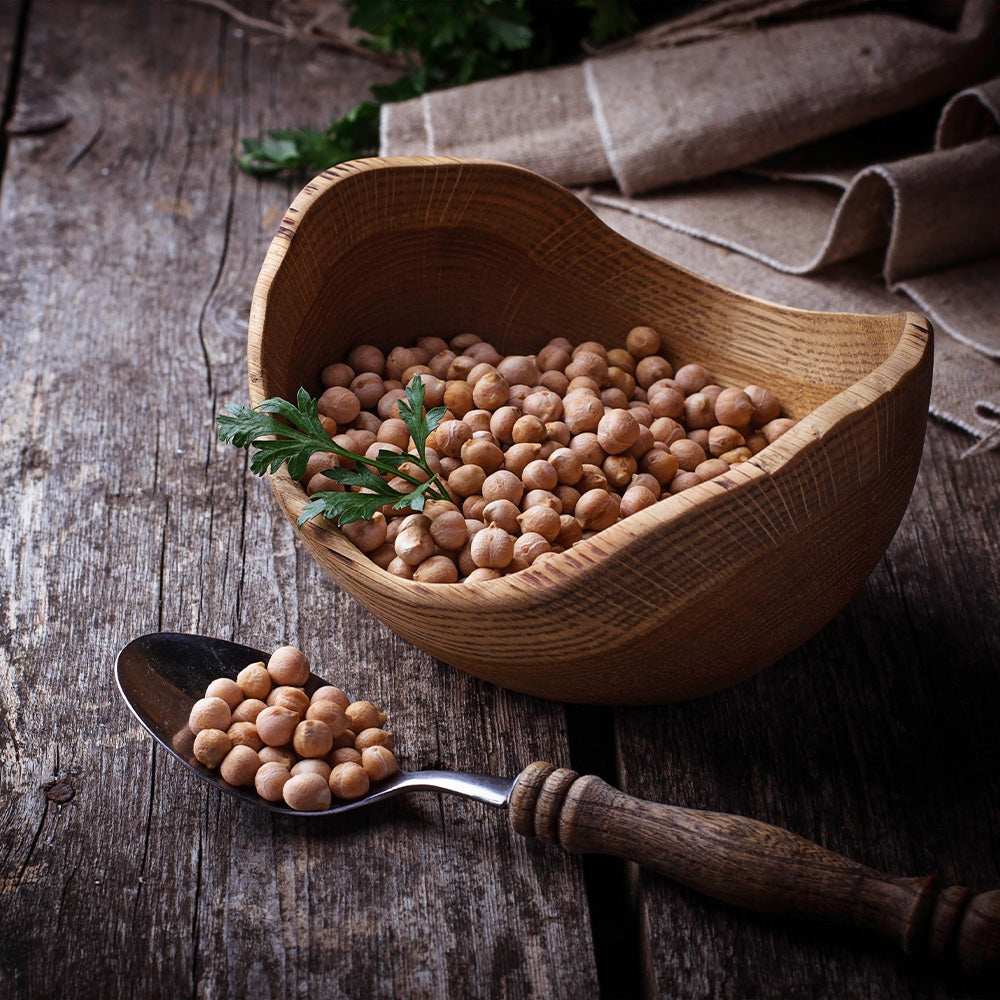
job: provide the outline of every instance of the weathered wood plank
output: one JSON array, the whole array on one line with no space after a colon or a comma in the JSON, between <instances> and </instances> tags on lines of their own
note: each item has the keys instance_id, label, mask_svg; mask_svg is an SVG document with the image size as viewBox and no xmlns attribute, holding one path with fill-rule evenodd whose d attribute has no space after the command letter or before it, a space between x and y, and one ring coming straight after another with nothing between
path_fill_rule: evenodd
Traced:
<instances>
[{"instance_id":1,"label":"weathered wood plank","mask_svg":"<svg viewBox=\"0 0 1000 1000\"><path fill-rule=\"evenodd\" d=\"M999 455L959 458L967 439L932 423L911 507L884 559L863 589L839 617L803 648L754 679L709 699L657 711L624 711L617 714L624 787L633 794L681 805L746 814L792 830L872 867L899 875L931 875L984 890L1000 886L996 832L1000 819L1000 772L995 730L1000 703L1000 658L996 623L1000 618ZM749 916L700 897L657 876L642 874L638 883L639 911L648 930L647 975L650 996L717 997L952 997L994 995L996 990L908 964L894 949L845 932ZM753 642L753 621L732 623L734 641Z\"/></svg>"},{"instance_id":2,"label":"weathered wood plank","mask_svg":"<svg viewBox=\"0 0 1000 1000\"><path fill-rule=\"evenodd\" d=\"M0 645L0 994L12 997L276 996L588 996L597 988L581 869L577 860L513 836L503 811L429 796L337 822L274 819L223 799L156 752L115 695L111 670L117 650L133 635L158 629L203 631L265 646L299 642L330 678L385 705L406 762L514 774L532 758L568 756L563 709L495 690L449 670L397 639L328 583L299 549L262 484L247 474L242 456L215 443L213 418L224 403L246 399L244 338L250 291L271 234L297 185L257 182L238 173L228 155L241 136L300 122L319 126L363 97L377 70L364 62L271 40L259 43L206 6L32 0L24 67L38 93L52 92L73 116L60 130L13 137L0 195L0 227L9 237L0 251L2 350L0 376L8 416L0 427L0 451L14 460L0 513L0 571L5 582Z\"/></svg>"}]
</instances>

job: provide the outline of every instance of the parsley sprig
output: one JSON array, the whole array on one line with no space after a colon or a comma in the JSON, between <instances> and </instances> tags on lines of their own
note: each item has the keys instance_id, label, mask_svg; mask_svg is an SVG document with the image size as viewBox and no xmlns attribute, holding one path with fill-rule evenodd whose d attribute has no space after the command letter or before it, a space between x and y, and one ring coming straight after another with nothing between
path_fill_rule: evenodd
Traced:
<instances>
[{"instance_id":1,"label":"parsley sprig","mask_svg":"<svg viewBox=\"0 0 1000 1000\"><path fill-rule=\"evenodd\" d=\"M309 459L316 452L329 452L348 460L354 467L339 466L323 471L323 475L345 487L345 491L324 491L313 494L298 520L299 527L316 516L338 521L340 525L371 518L377 510L389 504L396 509L422 510L427 499L451 501L438 476L429 466L426 453L427 438L440 421L446 409L439 406L424 412L424 386L420 378L414 378L405 389L405 398L397 403L400 415L409 430L416 453L397 453L384 448L373 457L359 455L334 442L319 419L318 402L303 387L298 390L296 404L279 397L270 398L252 408L229 403L217 417L219 440L244 449L256 448L249 467L258 476L276 472L284 463L292 479L302 479ZM390 485L386 477L404 481L413 488L405 491ZM423 475L415 475L411 466L416 466Z\"/></svg>"}]
</instances>

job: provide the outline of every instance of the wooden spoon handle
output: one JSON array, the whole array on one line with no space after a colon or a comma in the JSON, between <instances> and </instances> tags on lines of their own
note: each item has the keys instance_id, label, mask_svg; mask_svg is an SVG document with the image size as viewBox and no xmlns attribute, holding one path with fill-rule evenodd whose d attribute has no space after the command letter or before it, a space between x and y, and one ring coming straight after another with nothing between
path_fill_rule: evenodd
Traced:
<instances>
[{"instance_id":1,"label":"wooden spoon handle","mask_svg":"<svg viewBox=\"0 0 1000 1000\"><path fill-rule=\"evenodd\" d=\"M537 761L520 774L510 800L510 818L516 833L560 844L571 852L613 855L648 867L715 899L763 913L791 915L834 921L871 931L897 942L908 955L952 961L970 976L996 975L1000 970L1000 890L976 895L962 886L941 887L935 878L894 878L861 865L783 829L743 817L646 802L627 795L598 779Z\"/></svg>"}]
</instances>

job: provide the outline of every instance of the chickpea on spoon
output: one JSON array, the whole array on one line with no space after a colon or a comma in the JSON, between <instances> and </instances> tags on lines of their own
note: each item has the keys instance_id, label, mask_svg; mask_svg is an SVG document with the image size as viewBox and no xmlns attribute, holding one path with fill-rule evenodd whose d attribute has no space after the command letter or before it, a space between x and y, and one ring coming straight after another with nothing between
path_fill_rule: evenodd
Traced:
<instances>
[{"instance_id":1,"label":"chickpea on spoon","mask_svg":"<svg viewBox=\"0 0 1000 1000\"><path fill-rule=\"evenodd\" d=\"M507 808L515 833L563 846L568 852L608 854L641 864L715 899L758 912L821 919L864 929L896 942L907 955L951 963L968 975L994 981L1000 977L1000 889L976 895L962 886L941 887L935 877L896 878L862 866L783 829L743 817L646 802L624 794L599 779L537 761L513 779L438 770L402 772L382 737L334 765L329 758L346 746L327 748L319 725L303 729L298 763L281 762L303 719L272 738L282 745L240 738L231 782L194 752L200 733L220 730L248 699L260 702L257 719L270 707L263 698L246 698L250 688L239 683L240 698L226 680L250 680L245 672L270 660L270 654L218 639L179 633L158 633L135 638L118 654L116 678L120 693L138 720L169 753L204 780L253 805L284 814L328 816L370 806L411 791L440 791ZM293 808L285 797L258 791L253 779L282 772L277 779L286 787L292 781L302 797ZM235 706L196 733L191 727L205 700L225 701L227 691ZM315 704L317 692L330 687L298 663L299 674L284 678ZM353 768L338 772L347 783L336 795L332 775L348 760ZM361 766L360 757L375 747L381 765ZM351 725L386 721L377 713ZM279 707L276 718L299 715L292 709ZM291 774L301 762L313 762ZM315 766L323 757L327 770Z\"/></svg>"}]
</instances>

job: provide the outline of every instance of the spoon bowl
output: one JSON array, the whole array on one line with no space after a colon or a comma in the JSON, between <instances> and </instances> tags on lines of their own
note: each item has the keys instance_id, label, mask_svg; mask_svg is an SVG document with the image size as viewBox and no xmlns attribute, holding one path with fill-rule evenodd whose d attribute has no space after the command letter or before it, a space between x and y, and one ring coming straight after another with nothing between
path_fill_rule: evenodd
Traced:
<instances>
[{"instance_id":1,"label":"spoon bowl","mask_svg":"<svg viewBox=\"0 0 1000 1000\"><path fill-rule=\"evenodd\" d=\"M330 808L306 814L260 797L251 789L232 786L193 757L194 735L187 725L191 708L212 680L221 677L234 677L248 664L267 660L269 654L251 647L214 638L182 633L155 633L135 638L124 647L116 661L116 681L120 693L138 721L170 754L206 782L247 803L273 812L298 816L327 816L369 807L408 791L425 790L444 791L503 807L509 800L514 780L444 771L426 770L413 773L399 772L379 783L362 799L339 802ZM304 688L309 694L326 682L313 673Z\"/></svg>"},{"instance_id":2,"label":"spoon bowl","mask_svg":"<svg viewBox=\"0 0 1000 1000\"><path fill-rule=\"evenodd\" d=\"M256 806L299 816L326 816L375 805L390 797L417 790L444 792L507 808L515 833L559 845L571 852L613 855L648 867L715 899L756 911L837 921L895 941L908 954L948 960L970 975L996 977L1000 971L1000 890L975 895L962 885L942 887L936 878L894 878L860 865L785 830L743 817L642 801L618 791L594 775L585 776L542 762L531 763L514 779L433 770L397 774L360 799L319 812L303 813L269 803L248 791L233 787L195 761L187 722L191 707L213 678L236 675L245 665L269 658L259 650L218 639L178 633L161 633L138 637L123 648L116 663L116 679L120 693L137 719L172 756L218 789ZM313 676L307 692L323 682Z\"/></svg>"}]
</instances>

